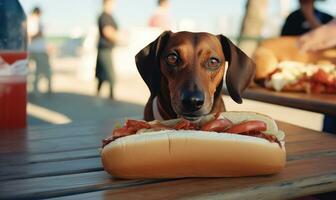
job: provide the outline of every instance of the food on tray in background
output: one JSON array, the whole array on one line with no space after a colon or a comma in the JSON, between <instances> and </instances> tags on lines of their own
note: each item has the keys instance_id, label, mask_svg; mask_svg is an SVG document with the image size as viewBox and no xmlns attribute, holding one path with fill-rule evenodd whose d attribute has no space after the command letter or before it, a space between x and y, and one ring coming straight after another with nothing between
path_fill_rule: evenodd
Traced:
<instances>
[{"instance_id":1,"label":"food on tray in background","mask_svg":"<svg viewBox=\"0 0 336 200\"><path fill-rule=\"evenodd\" d=\"M262 82L258 81L267 88L272 89L276 91L297 91L311 93L329 93L336 94L336 65L329 63L311 64L307 64L299 62L289 61L283 61L278 64L276 69L265 77Z\"/></svg>"}]
</instances>

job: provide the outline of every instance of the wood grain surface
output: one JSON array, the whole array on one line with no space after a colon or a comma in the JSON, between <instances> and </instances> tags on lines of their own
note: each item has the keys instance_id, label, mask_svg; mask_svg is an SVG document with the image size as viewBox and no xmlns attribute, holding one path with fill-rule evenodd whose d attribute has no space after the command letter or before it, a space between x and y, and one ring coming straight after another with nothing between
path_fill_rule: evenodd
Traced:
<instances>
[{"instance_id":1,"label":"wood grain surface","mask_svg":"<svg viewBox=\"0 0 336 200\"><path fill-rule=\"evenodd\" d=\"M116 119L107 124L73 124L12 131L0 131L0 199L35 199L48 198L71 199L103 199L107 198L116 199L258 199L286 199L332 191L336 191L336 136L323 133L281 122L277 122L280 128L286 132L286 140L287 162L286 168L279 174L267 176L236 178L199 178L144 180L122 180L113 178L103 170L100 160L99 149L101 145L101 140L110 133L114 124L121 119Z\"/></svg>"}]
</instances>

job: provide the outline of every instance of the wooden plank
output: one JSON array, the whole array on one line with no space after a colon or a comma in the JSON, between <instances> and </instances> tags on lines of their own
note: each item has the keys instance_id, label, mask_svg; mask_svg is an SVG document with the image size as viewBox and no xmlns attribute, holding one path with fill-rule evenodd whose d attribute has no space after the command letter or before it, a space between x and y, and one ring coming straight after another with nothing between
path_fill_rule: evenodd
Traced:
<instances>
[{"instance_id":1,"label":"wooden plank","mask_svg":"<svg viewBox=\"0 0 336 200\"><path fill-rule=\"evenodd\" d=\"M70 137L90 135L105 136L110 134L115 125L115 124L119 124L124 122L126 118L113 118L114 119L108 119L104 121L100 122L93 121L83 122L77 122L69 124L61 125L48 125L35 127L26 129L18 130L0 130L0 134L1 140L16 140L20 139L31 140L48 139L55 138ZM137 119L141 119L141 116L131 116L127 118Z\"/></svg>"},{"instance_id":2,"label":"wooden plank","mask_svg":"<svg viewBox=\"0 0 336 200\"><path fill-rule=\"evenodd\" d=\"M33 164L38 163L51 162L60 161L71 160L89 158L99 157L100 156L98 148L89 148L91 149L86 149L69 151L65 151L50 153L46 153L32 154L28 155L24 153L16 153L0 154L0 167L10 166L21 165Z\"/></svg>"},{"instance_id":3,"label":"wooden plank","mask_svg":"<svg viewBox=\"0 0 336 200\"><path fill-rule=\"evenodd\" d=\"M309 140L311 141L293 142L288 142L286 145L286 150L288 155L293 155L302 154L320 151L322 152L326 151L330 151L331 152L336 151L336 146L335 148L336 140L327 140L319 141Z\"/></svg>"},{"instance_id":4,"label":"wooden plank","mask_svg":"<svg viewBox=\"0 0 336 200\"><path fill-rule=\"evenodd\" d=\"M319 137L326 137L330 138L331 137L335 137L334 135L317 131L303 127L280 121L276 121L277 124L279 129L285 132L285 136L286 141L298 141L296 140L302 141L302 140L314 138Z\"/></svg>"},{"instance_id":5,"label":"wooden plank","mask_svg":"<svg viewBox=\"0 0 336 200\"><path fill-rule=\"evenodd\" d=\"M0 149L1 154L12 153L21 153L19 152L32 154L43 153L48 153L65 151L85 149L92 148L96 148L102 145L101 141L105 137L101 137L94 135L87 135L89 136L75 137L68 137L51 139L35 141L21 141L1 142Z\"/></svg>"},{"instance_id":6,"label":"wooden plank","mask_svg":"<svg viewBox=\"0 0 336 200\"><path fill-rule=\"evenodd\" d=\"M246 199L254 198L252 199L267 200L289 199L303 197L310 195L315 195L324 193L332 191L336 188L336 174L330 174L332 175L327 175L315 177L301 178L297 180L292 180L291 182L270 184L264 186L253 186L247 187L241 190L237 190L225 192L212 193L189 198L187 197L182 199L204 200L227 199L235 200ZM257 188L262 187L262 189Z\"/></svg>"},{"instance_id":7,"label":"wooden plank","mask_svg":"<svg viewBox=\"0 0 336 200\"><path fill-rule=\"evenodd\" d=\"M83 173L97 171L102 171L103 169L100 157L96 157L94 158L89 158L73 160L62 161L50 162L46 162L23 165L10 166L2 167L0 173L0 181L8 180L33 178L40 177L54 176L70 174Z\"/></svg>"},{"instance_id":8,"label":"wooden plank","mask_svg":"<svg viewBox=\"0 0 336 200\"><path fill-rule=\"evenodd\" d=\"M297 126L292 125L288 123L281 122L277 122L280 130L285 130L286 136L286 146L287 154L289 159L297 159L301 156L305 157L312 156L318 156L319 154L328 155L334 155L336 150L336 135L327 133L323 133L309 129Z\"/></svg>"},{"instance_id":9,"label":"wooden plank","mask_svg":"<svg viewBox=\"0 0 336 200\"><path fill-rule=\"evenodd\" d=\"M269 90L259 87L252 87L245 90L243 94L243 98L260 101L284 106L296 108L310 111L315 112L327 114L331 115L336 116L336 95L332 94L311 94L291 92L277 92ZM223 93L228 94L225 88Z\"/></svg>"},{"instance_id":10,"label":"wooden plank","mask_svg":"<svg viewBox=\"0 0 336 200\"><path fill-rule=\"evenodd\" d=\"M77 194L73 195L68 195L59 197L49 198L47 199L50 200L83 200L92 200L90 199L100 200L107 199L103 196L108 193L108 190L104 190L102 191L90 192ZM114 199L113 197L110 199Z\"/></svg>"},{"instance_id":11,"label":"wooden plank","mask_svg":"<svg viewBox=\"0 0 336 200\"><path fill-rule=\"evenodd\" d=\"M254 188L259 186L254 186L243 188L242 190L236 189L230 192L226 192L206 194L198 196L186 197L174 197L170 199L187 199L198 200L196 199L205 200L220 200L224 199L228 200L237 199L237 200L246 199L271 200L275 200L284 199L291 198L289 199L296 198L311 195L321 194L329 191L329 189L318 187L315 179L316 177L294 180L294 184L279 184L269 185L262 186L264 191ZM52 198L48 198L48 200L75 200L79 199L84 200L97 199L95 200L103 199L107 199L122 200L127 197L125 197L114 195L111 190L102 190L104 191L91 192L74 195L65 196ZM332 188L336 187L334 180L335 180L335 177L332 177L328 176L319 177L321 184L325 184ZM145 196L139 195L138 194L137 199L147 199ZM300 193L296 192L300 189ZM267 193L263 192L267 190Z\"/></svg>"},{"instance_id":12,"label":"wooden plank","mask_svg":"<svg viewBox=\"0 0 336 200\"><path fill-rule=\"evenodd\" d=\"M318 158L288 162L286 168L279 174L268 176L233 178L197 178L179 179L174 181L164 182L160 182L153 184L142 185L135 187L117 188L105 188L101 191L91 192L85 192L81 194L59 196L59 200L84 199L144 199L148 200L155 199L288 199L308 195L316 194L336 190L336 157L327 157L323 158Z\"/></svg>"},{"instance_id":13,"label":"wooden plank","mask_svg":"<svg viewBox=\"0 0 336 200\"><path fill-rule=\"evenodd\" d=\"M0 182L0 199L13 199L17 200L22 199L38 199L68 195L77 194L79 193L96 191L110 189L126 188L140 185L157 183L163 180L129 180L113 179L110 175L103 171L99 171L97 172L93 172L76 174L55 176L35 178L16 180L8 181L4 181Z\"/></svg>"},{"instance_id":14,"label":"wooden plank","mask_svg":"<svg viewBox=\"0 0 336 200\"><path fill-rule=\"evenodd\" d=\"M89 186L85 187L87 178L85 174L89 174L91 173L71 174L74 173L79 173L79 171L70 171L73 170L79 170L77 167L80 163L74 164L71 160L77 157L69 157L70 161L66 161L68 156L61 157L62 153L70 153L75 150L73 147L76 141L88 146L88 150L96 149L98 152L97 147L89 147L94 144L96 145L101 143L95 136L88 135L88 136L69 138L57 138L35 141L30 141L25 145L29 147L21 153L0 153L0 160L7 157L9 155L19 155L28 158L32 156L37 155L42 157L42 162L37 162L33 165L38 169L39 167L45 170L43 175L37 173L39 172L33 170L29 173L21 175L22 180L13 180L0 182L0 192L3 188L8 190L18 187L18 189L22 190L18 197L26 198L31 198L36 192L44 198L46 196L52 194L57 196L105 189L111 186L98 187L98 190L95 184L99 184L99 180L93 184L89 181ZM316 132L298 127L280 123L280 126L284 126L289 133L289 136L292 137L293 142L287 142L287 152L289 152L289 158L294 155L289 163L300 161L303 159L309 160L324 159L335 159L333 148L335 150L335 138L332 136L320 134L316 134ZM48 154L54 155L56 159L64 159L68 165L70 172L62 171L48 171L46 168L47 166L52 167L55 163L48 163L53 161L47 159ZM78 188L74 186L72 191L70 193L66 187L70 187L67 182L71 185L72 176L80 175L83 174L83 185ZM54 191L54 184L62 181L57 177L64 177L65 184L66 188L58 188ZM24 164L23 166L14 167L13 175L16 170L26 171L31 165ZM88 161L81 163L84 166L80 170L89 170L93 168L91 166L85 167ZM41 142L42 141L46 141L48 145L42 145L43 148L38 148ZM58 151L44 153L44 151L51 148ZM71 173L70 175L51 176L56 174ZM48 176L46 177L40 177L28 178L36 175L37 176ZM62 147L56 147L50 144L58 144ZM323 167L315 166L317 169L321 169L323 172ZM320 165L324 161L317 160ZM46 187L50 183L50 190ZM98 159L100 158L95 157L90 160ZM330 152L324 150L326 149L331 150ZM43 190L39 189L43 185ZM76 151L80 154L81 150ZM79 178L78 182L73 185L79 184ZM30 153L29 150L35 150ZM308 164L306 165L313 166L312 164ZM317 158L321 156L325 158ZM107 175L106 179L110 179ZM33 192L28 188L32 188ZM31 182L34 183L32 187ZM41 180L40 186L38 185ZM57 166L63 166L61 164ZM52 169L57 169L57 167Z\"/></svg>"},{"instance_id":15,"label":"wooden plank","mask_svg":"<svg viewBox=\"0 0 336 200\"><path fill-rule=\"evenodd\" d=\"M91 135L104 136L109 134L113 128L113 126L104 127L99 125L100 124L96 124L89 126L90 125L77 126L71 125L63 125L57 128L53 127L49 129L41 127L41 130L35 128L35 130L33 131L29 129L27 130L0 130L0 134L2 141L25 140L29 141L36 140L50 139L68 137L78 137L82 136ZM113 123L115 122L110 122Z\"/></svg>"}]
</instances>

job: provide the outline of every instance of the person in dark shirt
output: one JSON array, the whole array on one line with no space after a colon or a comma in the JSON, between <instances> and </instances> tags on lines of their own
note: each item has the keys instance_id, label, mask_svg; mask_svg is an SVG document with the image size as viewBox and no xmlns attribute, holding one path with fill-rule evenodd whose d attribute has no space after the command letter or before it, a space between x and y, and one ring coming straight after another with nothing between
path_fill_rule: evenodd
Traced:
<instances>
[{"instance_id":1,"label":"person in dark shirt","mask_svg":"<svg viewBox=\"0 0 336 200\"><path fill-rule=\"evenodd\" d=\"M299 36L309 32L314 29L318 28L322 25L332 21L333 17L326 13L321 12L314 7L315 0L299 0L300 4L300 8L292 13L288 16L282 29L281 36ZM327 132L331 132L335 133L336 131L335 120L336 122L336 116L325 115L324 118L322 131Z\"/></svg>"},{"instance_id":2,"label":"person in dark shirt","mask_svg":"<svg viewBox=\"0 0 336 200\"><path fill-rule=\"evenodd\" d=\"M104 81L108 81L110 86L110 98L114 99L113 88L115 80L113 65L112 58L112 50L116 43L118 39L118 35L117 31L118 27L114 19L110 13L113 9L115 4L115 0L103 0L103 13L99 16L98 21L99 34L98 49L97 61L96 66L96 78L98 79L97 94L98 96L102 85Z\"/></svg>"},{"instance_id":3,"label":"person in dark shirt","mask_svg":"<svg viewBox=\"0 0 336 200\"><path fill-rule=\"evenodd\" d=\"M309 31L318 27L323 24L325 24L332 20L333 18L332 16L326 13L320 11L315 8L314 5L315 0L299 0L300 4L300 9L297 10L291 13L287 18L284 25L283 26L281 33L282 36L294 36L301 35Z\"/></svg>"},{"instance_id":4,"label":"person in dark shirt","mask_svg":"<svg viewBox=\"0 0 336 200\"><path fill-rule=\"evenodd\" d=\"M335 39L336 31L336 19L335 19L330 22L329 23L322 26L299 37L298 41L298 45L299 47L302 51L312 52L321 50L329 48L335 48L336 46L336 37ZM325 115L323 123L323 127L322 131L336 134L336 116L329 115Z\"/></svg>"}]
</instances>

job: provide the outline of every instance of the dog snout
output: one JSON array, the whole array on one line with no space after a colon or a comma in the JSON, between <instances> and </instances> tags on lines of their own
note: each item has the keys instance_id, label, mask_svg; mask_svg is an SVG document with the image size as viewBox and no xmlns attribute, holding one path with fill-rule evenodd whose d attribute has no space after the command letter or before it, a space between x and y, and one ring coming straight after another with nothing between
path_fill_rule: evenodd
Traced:
<instances>
[{"instance_id":1,"label":"dog snout","mask_svg":"<svg viewBox=\"0 0 336 200\"><path fill-rule=\"evenodd\" d=\"M183 107L186 112L194 112L198 110L203 106L205 97L204 98L204 93L200 91L194 91L186 90L181 93L181 99Z\"/></svg>"}]
</instances>

